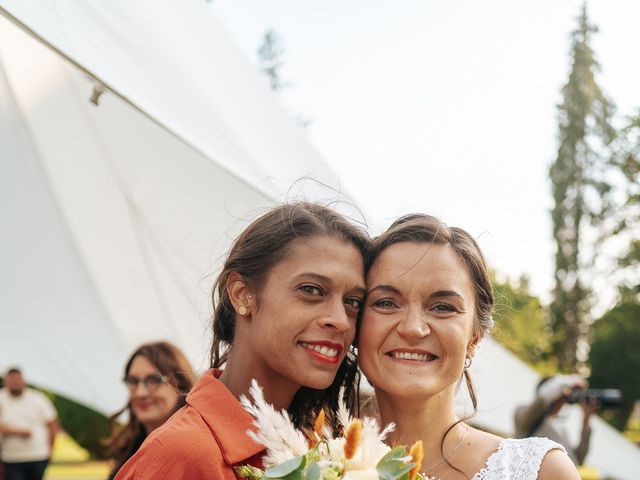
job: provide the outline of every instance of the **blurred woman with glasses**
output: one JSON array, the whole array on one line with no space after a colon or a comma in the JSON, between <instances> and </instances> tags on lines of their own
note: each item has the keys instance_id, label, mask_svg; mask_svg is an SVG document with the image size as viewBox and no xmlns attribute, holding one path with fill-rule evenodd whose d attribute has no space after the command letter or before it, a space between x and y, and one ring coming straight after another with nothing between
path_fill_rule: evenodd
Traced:
<instances>
[{"instance_id":1,"label":"blurred woman with glasses","mask_svg":"<svg viewBox=\"0 0 640 480\"><path fill-rule=\"evenodd\" d=\"M185 398L194 383L195 377L191 366L183 353L175 346L167 342L156 342L142 345L132 353L126 365L123 380L129 391L128 404L109 418L112 435L108 441L110 455L116 460L109 479L113 479L120 468L138 449L148 435L167 420L171 415L185 404ZM126 410L128 414L128 422L124 427L117 425L116 421Z\"/></svg>"}]
</instances>

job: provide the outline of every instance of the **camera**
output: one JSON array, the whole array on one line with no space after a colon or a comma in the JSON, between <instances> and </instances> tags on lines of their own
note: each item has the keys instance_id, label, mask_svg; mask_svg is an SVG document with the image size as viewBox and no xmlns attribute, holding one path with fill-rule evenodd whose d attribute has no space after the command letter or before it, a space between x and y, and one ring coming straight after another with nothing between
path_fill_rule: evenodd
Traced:
<instances>
[{"instance_id":1,"label":"camera","mask_svg":"<svg viewBox=\"0 0 640 480\"><path fill-rule=\"evenodd\" d=\"M577 403L583 401L591 402L592 403L597 402L602 408L608 408L618 406L622 403L622 391L618 389L607 389L577 389L572 391L567 397L567 403Z\"/></svg>"}]
</instances>

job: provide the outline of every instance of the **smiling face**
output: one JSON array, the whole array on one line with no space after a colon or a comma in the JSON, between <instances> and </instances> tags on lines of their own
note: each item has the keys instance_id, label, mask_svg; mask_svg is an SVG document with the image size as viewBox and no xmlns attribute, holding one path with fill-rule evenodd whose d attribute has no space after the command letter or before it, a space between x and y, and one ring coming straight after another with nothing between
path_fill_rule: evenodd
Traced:
<instances>
[{"instance_id":1,"label":"smiling face","mask_svg":"<svg viewBox=\"0 0 640 480\"><path fill-rule=\"evenodd\" d=\"M178 403L179 395L175 387L163 381L156 386L151 381L145 382L141 381L134 387L130 387L130 401L131 409L138 420L143 425L148 433L163 424L174 412ZM157 377L160 373L148 358L142 355L137 355L133 360L127 374L129 378L145 379L149 377Z\"/></svg>"},{"instance_id":2,"label":"smiling face","mask_svg":"<svg viewBox=\"0 0 640 480\"><path fill-rule=\"evenodd\" d=\"M255 293L257 303L247 318L242 320L242 334L250 344L243 351L243 364L252 365L254 378L267 387L277 386L297 390L301 385L322 390L330 385L355 336L357 316L364 297L364 271L362 255L353 244L335 236L314 236L292 240L285 258L271 268L262 287Z\"/></svg>"},{"instance_id":3,"label":"smiling face","mask_svg":"<svg viewBox=\"0 0 640 480\"><path fill-rule=\"evenodd\" d=\"M448 390L453 394L462 372L466 354L473 355L474 343L472 339L475 305L474 289L467 267L454 250L448 245L403 242L391 245L382 252L371 267L367 276L368 293L359 336L359 360L361 368L376 390L397 397L432 396Z\"/></svg>"}]
</instances>

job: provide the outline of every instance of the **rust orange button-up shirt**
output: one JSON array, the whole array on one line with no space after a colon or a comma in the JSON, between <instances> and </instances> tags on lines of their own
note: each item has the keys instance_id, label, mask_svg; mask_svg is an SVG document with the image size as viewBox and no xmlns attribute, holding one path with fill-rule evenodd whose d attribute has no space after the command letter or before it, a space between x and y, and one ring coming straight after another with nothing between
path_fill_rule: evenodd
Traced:
<instances>
[{"instance_id":1,"label":"rust orange button-up shirt","mask_svg":"<svg viewBox=\"0 0 640 480\"><path fill-rule=\"evenodd\" d=\"M129 459L117 474L115 480L156 480L160 479L217 480L236 480L233 466L247 464L261 467L260 460L264 453L264 447L256 443L245 434L250 429L256 429L252 425L252 418L241 406L237 399L217 378L219 371L209 370L195 386L186 398L187 405L174 414L164 425L152 432L134 456Z\"/></svg>"}]
</instances>

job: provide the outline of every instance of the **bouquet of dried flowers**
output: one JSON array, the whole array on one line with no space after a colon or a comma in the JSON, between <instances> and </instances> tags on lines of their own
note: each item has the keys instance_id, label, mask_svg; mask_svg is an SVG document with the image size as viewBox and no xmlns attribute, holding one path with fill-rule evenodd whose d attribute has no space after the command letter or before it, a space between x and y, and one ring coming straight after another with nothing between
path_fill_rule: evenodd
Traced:
<instances>
[{"instance_id":1,"label":"bouquet of dried flowers","mask_svg":"<svg viewBox=\"0 0 640 480\"><path fill-rule=\"evenodd\" d=\"M240 477L255 480L410 480L418 479L431 480L417 472L422 462L422 443L418 441L409 449L403 446L391 448L383 442L394 427L392 423L380 431L377 420L367 417L360 419L351 417L340 399L337 417L342 433L337 435L325 422L324 410L320 412L315 422L314 430L306 435L295 427L286 411L277 411L265 401L261 388L253 380L250 393L253 398L253 403L243 396L241 402L245 409L254 416L257 432L247 432L256 442L265 445L267 453L263 459L265 470L246 465L236 468L236 472Z\"/></svg>"}]
</instances>

